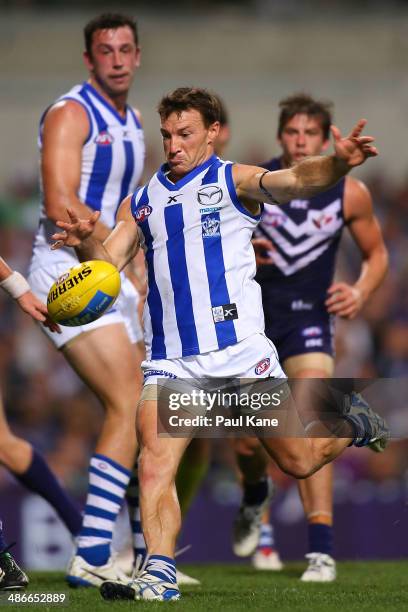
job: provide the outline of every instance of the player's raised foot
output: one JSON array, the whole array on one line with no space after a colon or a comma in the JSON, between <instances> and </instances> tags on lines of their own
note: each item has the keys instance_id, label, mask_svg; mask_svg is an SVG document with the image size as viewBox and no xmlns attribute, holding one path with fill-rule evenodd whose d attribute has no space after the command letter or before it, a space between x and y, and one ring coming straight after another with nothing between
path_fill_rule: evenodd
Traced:
<instances>
[{"instance_id":1,"label":"player's raised foot","mask_svg":"<svg viewBox=\"0 0 408 612\"><path fill-rule=\"evenodd\" d=\"M177 584L180 586L197 586L201 585L201 582L197 579L186 574L177 569L176 572Z\"/></svg>"},{"instance_id":2,"label":"player's raised foot","mask_svg":"<svg viewBox=\"0 0 408 612\"><path fill-rule=\"evenodd\" d=\"M257 549L252 558L252 564L254 568L258 570L273 571L279 571L283 569L283 564L277 551L270 547L263 547Z\"/></svg>"},{"instance_id":3,"label":"player's raised foot","mask_svg":"<svg viewBox=\"0 0 408 612\"><path fill-rule=\"evenodd\" d=\"M119 566L114 557L111 557L106 564L94 566L90 564L79 555L75 555L71 560L67 571L66 580L71 587L98 587L105 581L110 580L127 584L130 580L129 576L124 573Z\"/></svg>"},{"instance_id":4,"label":"player's raised foot","mask_svg":"<svg viewBox=\"0 0 408 612\"><path fill-rule=\"evenodd\" d=\"M366 446L375 452L380 452L384 451L390 436L390 431L386 422L381 416L374 412L362 396L359 393L353 392L345 397L344 410L344 414L347 420L351 422L358 436L353 443L356 447Z\"/></svg>"},{"instance_id":5,"label":"player's raised foot","mask_svg":"<svg viewBox=\"0 0 408 612\"><path fill-rule=\"evenodd\" d=\"M308 562L308 567L299 579L304 582L333 582L336 578L336 564L334 559L329 555L317 552L313 552L306 555Z\"/></svg>"},{"instance_id":6,"label":"player's raised foot","mask_svg":"<svg viewBox=\"0 0 408 612\"><path fill-rule=\"evenodd\" d=\"M19 590L26 588L29 582L27 575L20 568L9 551L9 548L6 549L0 552L0 591Z\"/></svg>"},{"instance_id":7,"label":"player's raised foot","mask_svg":"<svg viewBox=\"0 0 408 612\"><path fill-rule=\"evenodd\" d=\"M181 596L177 583L167 582L144 571L140 576L126 585L121 582L109 581L102 583L100 590L102 597L106 600L139 600L162 601L177 601Z\"/></svg>"},{"instance_id":8,"label":"player's raised foot","mask_svg":"<svg viewBox=\"0 0 408 612\"><path fill-rule=\"evenodd\" d=\"M268 478L267 481L266 493L263 499L259 503L250 505L242 502L237 515L234 521L233 528L233 542L232 546L234 554L240 557L246 557L252 555L256 549L260 538L261 524L263 513L268 507L275 492L275 488L272 480Z\"/></svg>"}]
</instances>

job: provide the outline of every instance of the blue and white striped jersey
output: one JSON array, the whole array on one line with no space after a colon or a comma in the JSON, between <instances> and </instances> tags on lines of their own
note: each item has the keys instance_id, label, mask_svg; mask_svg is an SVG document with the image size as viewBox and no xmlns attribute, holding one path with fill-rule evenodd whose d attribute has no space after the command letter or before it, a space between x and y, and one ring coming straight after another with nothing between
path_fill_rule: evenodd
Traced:
<instances>
[{"instance_id":1,"label":"blue and white striped jersey","mask_svg":"<svg viewBox=\"0 0 408 612\"><path fill-rule=\"evenodd\" d=\"M206 353L232 345L254 333L263 332L264 326L260 287L254 280L256 268L251 238L259 218L251 215L238 200L232 176L232 164L221 160L214 155L174 184L165 176L168 169L165 164L152 178L149 183L134 194L131 203L132 214L144 234L149 288L144 316L147 357L152 359L175 358Z\"/></svg>"},{"instance_id":2,"label":"blue and white striped jersey","mask_svg":"<svg viewBox=\"0 0 408 612\"><path fill-rule=\"evenodd\" d=\"M101 211L101 221L111 228L114 226L116 213L120 202L130 193L134 191L140 180L144 166L145 151L143 131L134 110L128 105L125 118L88 83L74 86L67 94L60 97L57 101L66 100L74 100L83 106L87 113L89 121L89 133L82 150L81 171L81 179L77 197L92 209ZM43 206L40 221L34 244L34 253L31 269L44 264L44 258L55 263L67 262L71 266L77 261L73 249L65 248L50 252L51 236L56 230L54 223L47 219ZM40 120L39 146L41 150L42 128L47 109Z\"/></svg>"}]
</instances>

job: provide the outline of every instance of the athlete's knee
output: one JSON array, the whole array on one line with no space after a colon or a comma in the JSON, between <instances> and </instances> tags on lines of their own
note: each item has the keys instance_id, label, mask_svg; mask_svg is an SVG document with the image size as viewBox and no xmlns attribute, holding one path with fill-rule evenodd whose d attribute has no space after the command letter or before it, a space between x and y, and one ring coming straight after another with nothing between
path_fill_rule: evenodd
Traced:
<instances>
[{"instance_id":1,"label":"athlete's knee","mask_svg":"<svg viewBox=\"0 0 408 612\"><path fill-rule=\"evenodd\" d=\"M287 474L297 479L304 479L312 475L316 469L311 458L303 456L295 451L290 451L288 450L279 456L278 461L279 467Z\"/></svg>"}]
</instances>

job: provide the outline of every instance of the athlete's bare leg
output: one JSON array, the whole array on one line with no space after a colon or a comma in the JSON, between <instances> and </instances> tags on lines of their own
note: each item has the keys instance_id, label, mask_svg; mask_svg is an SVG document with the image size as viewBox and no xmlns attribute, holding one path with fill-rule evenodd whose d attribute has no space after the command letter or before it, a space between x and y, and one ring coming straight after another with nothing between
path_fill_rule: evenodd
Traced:
<instances>
[{"instance_id":1,"label":"athlete's bare leg","mask_svg":"<svg viewBox=\"0 0 408 612\"><path fill-rule=\"evenodd\" d=\"M333 495L333 465L330 463L321 468L320 470L308 478L298 481L299 491L307 520L312 523L320 523L332 525L333 509L333 505L332 501ZM302 355L291 357L285 360L283 364L284 369L289 378L293 379L308 378L328 378L332 377L334 369L334 363L333 358L326 354L322 353L310 353Z\"/></svg>"},{"instance_id":2,"label":"athlete's bare leg","mask_svg":"<svg viewBox=\"0 0 408 612\"><path fill-rule=\"evenodd\" d=\"M138 409L137 427L140 445L139 470L141 515L145 539L149 555L156 554L174 558L176 541L181 525L181 515L175 483L178 467L184 452L189 442L189 438L181 438L159 437L157 433L157 402L153 400L142 400Z\"/></svg>"},{"instance_id":3,"label":"athlete's bare leg","mask_svg":"<svg viewBox=\"0 0 408 612\"><path fill-rule=\"evenodd\" d=\"M14 435L8 425L5 415L1 395L0 397L0 463L13 472L17 474L20 474L26 471L30 464L32 459L32 446L26 441Z\"/></svg>"},{"instance_id":4,"label":"athlete's bare leg","mask_svg":"<svg viewBox=\"0 0 408 612\"><path fill-rule=\"evenodd\" d=\"M140 394L142 378L140 368L141 355L139 346L131 344L124 325L120 323L97 328L80 335L63 347L62 351L67 360L80 377L95 393L105 409L105 416L101 432L94 452L107 456L126 468L131 469L134 463L136 452L136 432L135 425L137 404Z\"/></svg>"}]
</instances>

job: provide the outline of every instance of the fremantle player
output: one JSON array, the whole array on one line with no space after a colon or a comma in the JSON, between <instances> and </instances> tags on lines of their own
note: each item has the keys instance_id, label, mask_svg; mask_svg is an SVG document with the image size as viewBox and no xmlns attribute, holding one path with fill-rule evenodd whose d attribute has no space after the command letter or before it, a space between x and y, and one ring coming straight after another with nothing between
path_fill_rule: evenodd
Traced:
<instances>
[{"instance_id":1,"label":"fremantle player","mask_svg":"<svg viewBox=\"0 0 408 612\"><path fill-rule=\"evenodd\" d=\"M24 477L26 473L33 470L33 465L37 467L35 479L39 477L44 479L46 484L51 483L57 490L59 503L55 505L40 485L38 492L34 487L30 487L44 497L58 510L60 504L64 513L64 500L69 506L73 505L69 501L41 456L32 447L28 442L13 435L9 429L3 411L2 401L0 395L0 462L7 467L24 483ZM2 257L0 257L0 287L13 298L24 312L28 314L36 321L43 323L52 332L59 332L61 328L49 318L46 306L33 294L27 281L19 272L13 271ZM12 590L25 588L28 583L28 577L19 567L10 553L4 537L2 522L0 518L0 590ZM72 508L72 512L79 514ZM19 469L22 465L21 475Z\"/></svg>"},{"instance_id":2,"label":"fremantle player","mask_svg":"<svg viewBox=\"0 0 408 612\"><path fill-rule=\"evenodd\" d=\"M115 223L116 212L122 199L135 189L141 178L145 154L144 139L138 111L127 105L128 92L141 59L136 24L133 19L117 14L104 14L90 21L84 29L85 41L84 61L90 75L87 81L74 87L49 107L42 116L40 127L41 168L43 204L39 226L34 243L29 279L35 293L45 300L50 286L63 272L78 261L72 249L63 249L53 253L50 249L51 237L55 230L55 221L65 215L67 206L81 216L96 210L101 214L95 228L96 236L102 240L106 238ZM130 281L122 275L122 291L113 309L96 321L83 327L64 328L60 336L52 340L71 366L100 400L105 410L105 418L95 451L90 462L88 495L76 552L70 564L67 579L73 585L99 585L103 579L121 576L110 552L113 527L129 484L136 451L135 416L141 385L140 363L144 353L141 328L137 316L138 294ZM128 490L129 504L136 516L131 516L135 539L140 539L140 520L135 507L135 488L131 486Z\"/></svg>"},{"instance_id":3,"label":"fremantle player","mask_svg":"<svg viewBox=\"0 0 408 612\"><path fill-rule=\"evenodd\" d=\"M142 522L149 555L144 571L129 585L108 580L100 587L103 597L172 600L180 598L176 577L174 548L181 521L175 485L176 470L190 438L158 437L157 424L158 415L157 382L169 380L178 385L183 378L208 379L218 388L220 378L251 378L260 362L265 366L257 372L264 381L284 377L273 344L265 337L260 288L255 281L255 257L251 242L252 234L260 218L262 201L285 202L297 197L309 198L331 187L351 169L377 153L372 138L360 135L366 121L359 121L348 138L342 138L338 129L332 126L335 143L335 155L307 159L295 167L276 172L222 161L214 155L214 145L219 129L219 107L216 99L204 89L180 88L162 99L159 109L166 162L144 187L125 200L121 206L116 227L104 242L92 235L99 216L97 211L86 219L79 219L75 211L69 210L71 222L57 222L62 231L54 234L54 249L72 245L81 260L96 258L111 261L121 270L135 254L142 241L146 250L149 290L144 315L147 359L143 364L145 383L138 409L137 426L141 447L139 466ZM298 478L308 477L352 443L360 445L389 436L384 422L367 407L337 416L346 437L321 439L279 437L262 439L263 446L284 471Z\"/></svg>"},{"instance_id":4,"label":"fremantle player","mask_svg":"<svg viewBox=\"0 0 408 612\"><path fill-rule=\"evenodd\" d=\"M275 344L285 373L291 378L330 378L334 373L334 319L336 315L348 319L353 319L384 278L388 259L379 224L374 214L371 196L365 184L348 175L327 191L309 199L293 199L285 208L267 204L257 230L258 248L264 247L262 264L258 266L257 279L261 286L265 321L265 333ZM272 171L292 167L307 157L322 154L329 146L330 126L332 122L330 104L318 101L305 94L296 94L282 101L277 136L283 154L260 165ZM332 464L328 464L315 474L297 483L308 522L308 567L301 577L302 581L333 581L336 576L335 562L332 557L333 547L332 482L333 474ZM333 281L336 255L344 226L348 229L361 254L362 264L360 275L354 284ZM267 551L271 544L271 527L266 523L261 526L260 545L254 560L255 565L264 569L277 559ZM235 546L237 553L245 548L245 532L251 532L248 507L245 512L247 527L236 525L237 540ZM251 481L252 495L265 484ZM265 239L272 242L274 248L265 253ZM248 468L251 462L241 457L241 466ZM258 470L263 461L259 455L256 460ZM279 569L279 563L272 568Z\"/></svg>"}]
</instances>

